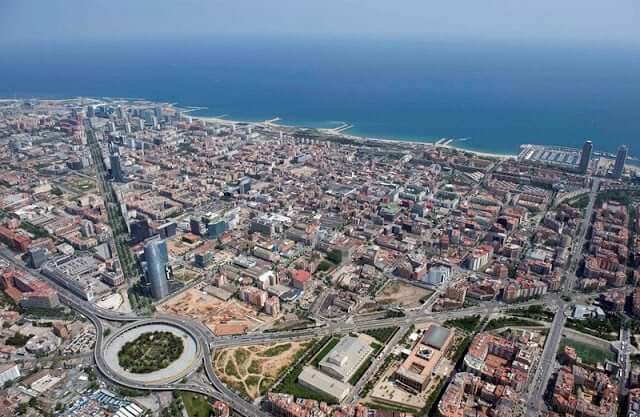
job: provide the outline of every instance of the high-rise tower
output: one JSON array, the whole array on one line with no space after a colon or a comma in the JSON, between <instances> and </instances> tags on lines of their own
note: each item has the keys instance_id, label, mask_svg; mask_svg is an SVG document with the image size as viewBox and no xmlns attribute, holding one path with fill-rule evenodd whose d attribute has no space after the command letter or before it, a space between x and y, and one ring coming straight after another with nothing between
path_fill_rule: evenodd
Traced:
<instances>
[{"instance_id":1,"label":"high-rise tower","mask_svg":"<svg viewBox=\"0 0 640 417\"><path fill-rule=\"evenodd\" d=\"M625 145L621 145L618 149L614 167L612 173L612 177L617 179L621 178L624 171L624 168L627 157L628 151L627 147Z\"/></svg>"},{"instance_id":2,"label":"high-rise tower","mask_svg":"<svg viewBox=\"0 0 640 417\"><path fill-rule=\"evenodd\" d=\"M168 265L168 253L166 241L156 238L145 241L144 248L144 256L146 264L146 273L147 279L150 284L152 297L157 300L165 297L169 294L168 285L167 267Z\"/></svg>"},{"instance_id":3,"label":"high-rise tower","mask_svg":"<svg viewBox=\"0 0 640 417\"><path fill-rule=\"evenodd\" d=\"M588 140L583 144L581 155L579 167L579 172L585 174L587 173L591 159L593 150L593 146L592 141Z\"/></svg>"}]
</instances>

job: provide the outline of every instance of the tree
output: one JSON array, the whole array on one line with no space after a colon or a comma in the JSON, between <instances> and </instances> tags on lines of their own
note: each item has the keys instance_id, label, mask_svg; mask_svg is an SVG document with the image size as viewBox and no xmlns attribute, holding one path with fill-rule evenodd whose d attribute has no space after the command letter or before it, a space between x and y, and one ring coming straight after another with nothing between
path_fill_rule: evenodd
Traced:
<instances>
[{"instance_id":1,"label":"tree","mask_svg":"<svg viewBox=\"0 0 640 417\"><path fill-rule=\"evenodd\" d=\"M341 263L343 258L342 253L339 249L334 249L328 253L327 258L330 261L336 264L340 264Z\"/></svg>"},{"instance_id":2,"label":"tree","mask_svg":"<svg viewBox=\"0 0 640 417\"><path fill-rule=\"evenodd\" d=\"M27 403L29 407L34 408L38 408L39 405L37 399L34 397L32 397Z\"/></svg>"}]
</instances>

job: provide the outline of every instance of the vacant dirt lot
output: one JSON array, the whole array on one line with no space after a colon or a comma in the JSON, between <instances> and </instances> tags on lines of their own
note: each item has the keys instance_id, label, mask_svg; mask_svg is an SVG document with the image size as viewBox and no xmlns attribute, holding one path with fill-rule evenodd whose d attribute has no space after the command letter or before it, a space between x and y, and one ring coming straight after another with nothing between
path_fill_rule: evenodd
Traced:
<instances>
[{"instance_id":1,"label":"vacant dirt lot","mask_svg":"<svg viewBox=\"0 0 640 417\"><path fill-rule=\"evenodd\" d=\"M420 300L426 298L433 293L433 291L406 283L402 281L390 281L379 294L376 298L376 301L385 304L396 304L405 307L411 307L420 305Z\"/></svg>"},{"instance_id":2,"label":"vacant dirt lot","mask_svg":"<svg viewBox=\"0 0 640 417\"><path fill-rule=\"evenodd\" d=\"M310 346L311 341L304 342L287 342L270 345L258 345L225 349L217 352L214 358L214 369L224 383L254 399L263 395L274 383L285 369L292 365L300 354Z\"/></svg>"},{"instance_id":3,"label":"vacant dirt lot","mask_svg":"<svg viewBox=\"0 0 640 417\"><path fill-rule=\"evenodd\" d=\"M266 315L260 314L250 306L236 299L222 300L196 289L192 288L181 293L162 304L157 308L162 312L186 316L202 322L218 335L241 334L254 330L258 327L273 322L273 317Z\"/></svg>"}]
</instances>

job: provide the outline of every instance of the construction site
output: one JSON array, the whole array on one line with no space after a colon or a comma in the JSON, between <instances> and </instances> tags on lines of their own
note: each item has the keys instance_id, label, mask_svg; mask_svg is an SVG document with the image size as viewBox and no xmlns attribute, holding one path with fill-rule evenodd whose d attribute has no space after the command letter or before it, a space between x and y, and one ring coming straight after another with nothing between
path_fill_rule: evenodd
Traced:
<instances>
[{"instance_id":1,"label":"construction site","mask_svg":"<svg viewBox=\"0 0 640 417\"><path fill-rule=\"evenodd\" d=\"M203 323L218 336L244 334L272 324L275 318L259 312L251 306L235 298L222 299L195 288L191 288L180 293L161 304L157 307L160 312L185 316Z\"/></svg>"}]
</instances>

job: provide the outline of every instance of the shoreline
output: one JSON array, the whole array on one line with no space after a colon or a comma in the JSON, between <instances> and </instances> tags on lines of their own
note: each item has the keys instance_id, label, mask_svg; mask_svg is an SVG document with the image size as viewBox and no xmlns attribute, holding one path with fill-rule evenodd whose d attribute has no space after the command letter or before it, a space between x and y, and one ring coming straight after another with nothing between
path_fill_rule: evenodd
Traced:
<instances>
[{"instance_id":1,"label":"shoreline","mask_svg":"<svg viewBox=\"0 0 640 417\"><path fill-rule=\"evenodd\" d=\"M397 144L410 146L423 145L428 145L434 147L441 147L466 152L479 156L491 158L506 159L517 158L518 154L509 154L505 153L481 151L469 149L451 144L440 144L430 141L424 141L405 139L399 139L379 138L355 135L346 133L348 130L341 132L337 132L332 129L303 126L287 125L271 121L280 118L275 117L269 120L261 121L240 121L221 118L220 116L190 116L194 119L203 120L206 122L210 122L222 124L238 124L260 126L264 127L289 129L294 130L313 129L330 136L341 137L354 140L373 141L391 144Z\"/></svg>"}]
</instances>

